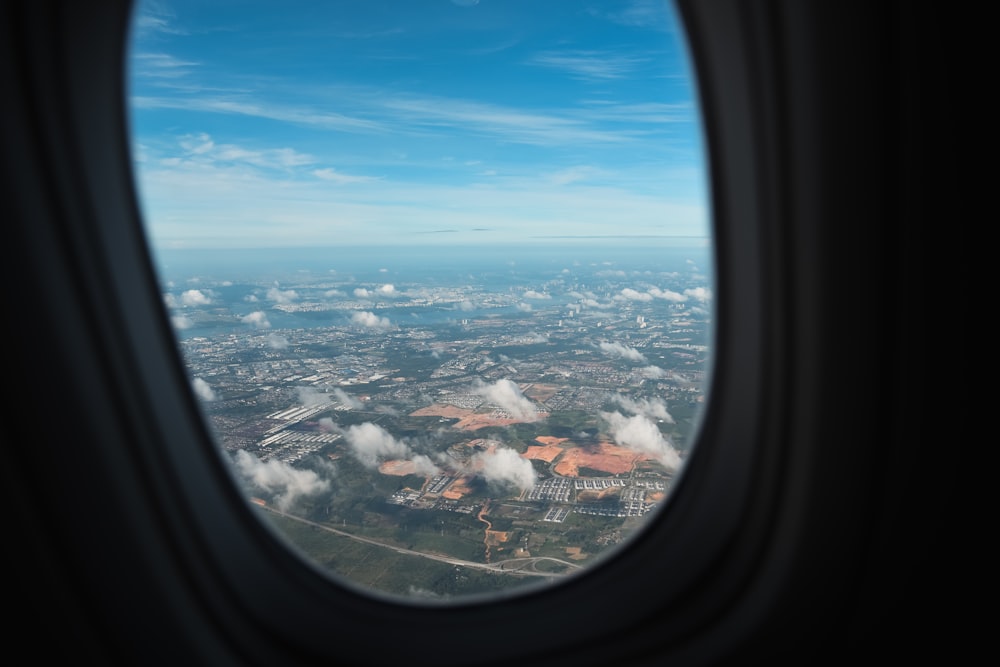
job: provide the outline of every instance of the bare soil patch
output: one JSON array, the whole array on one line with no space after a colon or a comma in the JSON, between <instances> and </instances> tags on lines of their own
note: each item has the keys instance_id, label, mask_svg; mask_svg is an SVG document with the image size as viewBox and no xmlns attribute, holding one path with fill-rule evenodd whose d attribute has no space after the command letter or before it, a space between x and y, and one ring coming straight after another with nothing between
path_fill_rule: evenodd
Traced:
<instances>
[{"instance_id":1,"label":"bare soil patch","mask_svg":"<svg viewBox=\"0 0 1000 667\"><path fill-rule=\"evenodd\" d=\"M612 474L619 474L631 471L637 461L649 460L649 456L629 449L608 443L602 443L596 447L590 448L575 448L566 450L560 461L555 467L555 473L566 476L579 476L579 468L588 468Z\"/></svg>"},{"instance_id":2,"label":"bare soil patch","mask_svg":"<svg viewBox=\"0 0 1000 667\"><path fill-rule=\"evenodd\" d=\"M565 451L564 448L552 445L542 446L530 445L527 449L523 456L529 459L541 460L550 463L556 459L561 454Z\"/></svg>"},{"instance_id":3,"label":"bare soil patch","mask_svg":"<svg viewBox=\"0 0 1000 667\"><path fill-rule=\"evenodd\" d=\"M380 473L388 475L399 476L403 476L416 473L417 469L414 462L407 460L388 460L379 465L378 469Z\"/></svg>"},{"instance_id":4,"label":"bare soil patch","mask_svg":"<svg viewBox=\"0 0 1000 667\"><path fill-rule=\"evenodd\" d=\"M472 410L451 405L443 404L434 404L421 408L409 414L411 416L435 416L460 419L469 415L474 414Z\"/></svg>"}]
</instances>

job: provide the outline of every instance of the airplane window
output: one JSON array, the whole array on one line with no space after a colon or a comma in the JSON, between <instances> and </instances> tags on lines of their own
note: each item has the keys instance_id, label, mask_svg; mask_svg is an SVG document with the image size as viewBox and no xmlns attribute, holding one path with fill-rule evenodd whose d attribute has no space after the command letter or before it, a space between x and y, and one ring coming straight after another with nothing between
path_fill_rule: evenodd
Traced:
<instances>
[{"instance_id":1,"label":"airplane window","mask_svg":"<svg viewBox=\"0 0 1000 667\"><path fill-rule=\"evenodd\" d=\"M458 0L330 2L216 2L141 0L133 11L127 76L133 158L147 235L180 352L210 431L253 512L318 569L344 585L401 600L428 602L483 598L565 582L629 544L666 506L696 443L712 352L714 268L706 169L695 88L678 19L670 2L640 0L611 2Z\"/></svg>"}]
</instances>

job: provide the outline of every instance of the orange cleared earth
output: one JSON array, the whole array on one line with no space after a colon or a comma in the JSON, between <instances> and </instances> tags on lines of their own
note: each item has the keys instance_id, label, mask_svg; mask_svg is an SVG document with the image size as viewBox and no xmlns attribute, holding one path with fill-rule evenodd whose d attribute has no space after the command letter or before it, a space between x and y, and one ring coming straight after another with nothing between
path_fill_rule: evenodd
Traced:
<instances>
[{"instance_id":1,"label":"orange cleared earth","mask_svg":"<svg viewBox=\"0 0 1000 667\"><path fill-rule=\"evenodd\" d=\"M470 492L471 488L468 484L468 480L464 478L455 480L441 495L446 499L457 500Z\"/></svg>"},{"instance_id":2,"label":"orange cleared earth","mask_svg":"<svg viewBox=\"0 0 1000 667\"><path fill-rule=\"evenodd\" d=\"M497 546L508 541L510 536L510 532L502 531L486 530L485 543L490 546Z\"/></svg>"},{"instance_id":3,"label":"orange cleared earth","mask_svg":"<svg viewBox=\"0 0 1000 667\"><path fill-rule=\"evenodd\" d=\"M460 419L473 414L472 410L455 406L442 404L432 404L432 405L422 408L410 413L410 416L435 416Z\"/></svg>"},{"instance_id":4,"label":"orange cleared earth","mask_svg":"<svg viewBox=\"0 0 1000 667\"><path fill-rule=\"evenodd\" d=\"M378 468L379 472L386 475L403 476L417 473L416 465L412 461L406 460L390 460L382 463Z\"/></svg>"},{"instance_id":5,"label":"orange cleared earth","mask_svg":"<svg viewBox=\"0 0 1000 667\"><path fill-rule=\"evenodd\" d=\"M614 474L629 472L637 461L649 460L649 456L632 450L607 443L601 443L597 448L577 448L566 450L561 460L555 467L555 473L566 476L578 476L580 467L588 468Z\"/></svg>"},{"instance_id":6,"label":"orange cleared earth","mask_svg":"<svg viewBox=\"0 0 1000 667\"><path fill-rule=\"evenodd\" d=\"M499 419L491 417L487 412L482 414L471 414L461 419L453 425L455 428L472 431L489 426L504 426L519 423L523 423L523 420L508 418Z\"/></svg>"},{"instance_id":7,"label":"orange cleared earth","mask_svg":"<svg viewBox=\"0 0 1000 667\"><path fill-rule=\"evenodd\" d=\"M409 416L435 416L460 420L452 426L458 429L472 431L489 426L504 426L519 423L523 423L530 420L507 418L495 418L489 413L477 413L472 410L444 404L435 404L413 411Z\"/></svg>"},{"instance_id":8,"label":"orange cleared earth","mask_svg":"<svg viewBox=\"0 0 1000 667\"><path fill-rule=\"evenodd\" d=\"M550 463L565 450L561 447L550 445L542 446L530 445L527 449L523 456L528 459L541 460Z\"/></svg>"},{"instance_id":9,"label":"orange cleared earth","mask_svg":"<svg viewBox=\"0 0 1000 667\"><path fill-rule=\"evenodd\" d=\"M568 440L568 438L562 438L551 436L539 436L534 439L544 445L558 445Z\"/></svg>"}]
</instances>

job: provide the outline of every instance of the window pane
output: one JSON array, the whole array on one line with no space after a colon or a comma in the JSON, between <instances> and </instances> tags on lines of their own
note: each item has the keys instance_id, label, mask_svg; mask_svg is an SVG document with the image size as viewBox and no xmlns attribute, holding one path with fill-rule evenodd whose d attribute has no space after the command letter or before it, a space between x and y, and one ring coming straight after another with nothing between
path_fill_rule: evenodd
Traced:
<instances>
[{"instance_id":1,"label":"window pane","mask_svg":"<svg viewBox=\"0 0 1000 667\"><path fill-rule=\"evenodd\" d=\"M488 595L557 583L624 547L666 503L696 439L711 348L713 266L705 165L694 84L678 21L669 3L453 0L430 2L145 2L136 7L128 65L135 168L148 235L179 346L212 433L253 509L307 559L338 581L399 599L437 601Z\"/></svg>"}]
</instances>

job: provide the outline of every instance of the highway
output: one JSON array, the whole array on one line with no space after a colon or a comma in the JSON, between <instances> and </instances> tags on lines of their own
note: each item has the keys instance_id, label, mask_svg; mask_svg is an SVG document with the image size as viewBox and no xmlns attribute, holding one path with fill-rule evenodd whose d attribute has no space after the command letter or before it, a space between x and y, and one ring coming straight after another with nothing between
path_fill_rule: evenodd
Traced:
<instances>
[{"instance_id":1,"label":"highway","mask_svg":"<svg viewBox=\"0 0 1000 667\"><path fill-rule=\"evenodd\" d=\"M533 576L552 577L564 576L564 574L549 572L541 572L534 569L537 563L541 561L549 561L561 564L572 570L582 569L582 565L547 556L514 558L492 563L482 563L464 560L443 555L421 552L385 543L369 538L363 537L322 524L283 512L267 506L259 506L264 510L307 525L368 544L391 550L401 554L415 556L459 566L487 570L502 573Z\"/></svg>"}]
</instances>

